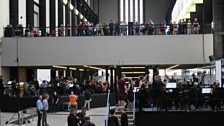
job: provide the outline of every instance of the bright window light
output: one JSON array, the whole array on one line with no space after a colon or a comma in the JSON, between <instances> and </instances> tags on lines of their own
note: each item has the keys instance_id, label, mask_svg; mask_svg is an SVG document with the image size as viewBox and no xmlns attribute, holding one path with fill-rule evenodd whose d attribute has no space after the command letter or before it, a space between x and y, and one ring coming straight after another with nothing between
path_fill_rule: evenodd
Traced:
<instances>
[{"instance_id":1,"label":"bright window light","mask_svg":"<svg viewBox=\"0 0 224 126\"><path fill-rule=\"evenodd\" d=\"M63 0L63 3L66 5L68 2L68 0Z\"/></svg>"},{"instance_id":2,"label":"bright window light","mask_svg":"<svg viewBox=\"0 0 224 126\"><path fill-rule=\"evenodd\" d=\"M135 22L138 22L138 0L135 0Z\"/></svg>"},{"instance_id":3,"label":"bright window light","mask_svg":"<svg viewBox=\"0 0 224 126\"><path fill-rule=\"evenodd\" d=\"M143 0L140 0L140 24L144 23L143 22Z\"/></svg>"},{"instance_id":4,"label":"bright window light","mask_svg":"<svg viewBox=\"0 0 224 126\"><path fill-rule=\"evenodd\" d=\"M124 21L123 17L124 15L123 16L124 12L123 9L124 11L123 5L124 7L123 2L123 0L120 0L120 21Z\"/></svg>"},{"instance_id":5,"label":"bright window light","mask_svg":"<svg viewBox=\"0 0 224 126\"><path fill-rule=\"evenodd\" d=\"M129 9L128 4L129 0L125 0L125 21L127 24L129 20L128 16L129 18Z\"/></svg>"},{"instance_id":6,"label":"bright window light","mask_svg":"<svg viewBox=\"0 0 224 126\"><path fill-rule=\"evenodd\" d=\"M133 8L134 4L133 6L133 0L130 0L130 22L133 22Z\"/></svg>"}]
</instances>

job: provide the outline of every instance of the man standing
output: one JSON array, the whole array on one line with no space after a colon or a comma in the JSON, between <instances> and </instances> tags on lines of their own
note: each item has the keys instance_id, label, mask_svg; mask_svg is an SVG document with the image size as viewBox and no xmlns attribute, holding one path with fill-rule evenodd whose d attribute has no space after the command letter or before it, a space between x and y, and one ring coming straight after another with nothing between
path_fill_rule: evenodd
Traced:
<instances>
[{"instance_id":1,"label":"man standing","mask_svg":"<svg viewBox=\"0 0 224 126\"><path fill-rule=\"evenodd\" d=\"M67 119L68 126L78 126L78 120L76 116L76 110L72 109L70 110L70 114Z\"/></svg>"},{"instance_id":2,"label":"man standing","mask_svg":"<svg viewBox=\"0 0 224 126\"><path fill-rule=\"evenodd\" d=\"M77 116L79 121L79 125L82 126L85 122L84 118L86 115L86 108L84 106L81 110L81 112L77 113Z\"/></svg>"},{"instance_id":3,"label":"man standing","mask_svg":"<svg viewBox=\"0 0 224 126\"><path fill-rule=\"evenodd\" d=\"M57 108L59 100L59 96L58 96L56 91L54 91L52 98L52 105L53 109L52 107L52 112L57 112Z\"/></svg>"},{"instance_id":4,"label":"man standing","mask_svg":"<svg viewBox=\"0 0 224 126\"><path fill-rule=\"evenodd\" d=\"M111 109L110 112L110 117L108 119L108 126L120 126L119 123L118 119L115 115L115 109Z\"/></svg>"},{"instance_id":5,"label":"man standing","mask_svg":"<svg viewBox=\"0 0 224 126\"><path fill-rule=\"evenodd\" d=\"M114 24L111 19L109 25L110 35L113 36Z\"/></svg>"},{"instance_id":6,"label":"man standing","mask_svg":"<svg viewBox=\"0 0 224 126\"><path fill-rule=\"evenodd\" d=\"M81 126L95 126L95 124L90 121L90 116L86 116L84 117L85 123L85 124Z\"/></svg>"},{"instance_id":7,"label":"man standing","mask_svg":"<svg viewBox=\"0 0 224 126\"><path fill-rule=\"evenodd\" d=\"M42 96L40 95L36 103L37 111L38 117L38 121L37 126L40 126L41 124L42 112L43 108L42 101Z\"/></svg>"},{"instance_id":8,"label":"man standing","mask_svg":"<svg viewBox=\"0 0 224 126\"><path fill-rule=\"evenodd\" d=\"M42 126L49 126L47 123L47 112L49 108L48 103L49 96L47 94L44 98L43 103L43 113Z\"/></svg>"},{"instance_id":9,"label":"man standing","mask_svg":"<svg viewBox=\"0 0 224 126\"><path fill-rule=\"evenodd\" d=\"M120 119L121 123L121 126L128 126L128 119L127 115L125 111L125 108L123 107L120 108L121 116L121 121Z\"/></svg>"},{"instance_id":10,"label":"man standing","mask_svg":"<svg viewBox=\"0 0 224 126\"><path fill-rule=\"evenodd\" d=\"M4 94L4 90L3 79L1 75L0 78L0 96L3 96Z\"/></svg>"},{"instance_id":11,"label":"man standing","mask_svg":"<svg viewBox=\"0 0 224 126\"><path fill-rule=\"evenodd\" d=\"M88 90L87 89L84 93L85 97L85 101L84 106L85 108L86 106L88 111L90 108L90 103L92 99L91 98L91 92Z\"/></svg>"},{"instance_id":12,"label":"man standing","mask_svg":"<svg viewBox=\"0 0 224 126\"><path fill-rule=\"evenodd\" d=\"M38 80L35 78L33 80L33 84L36 90L35 95L39 95L39 89L40 89Z\"/></svg>"}]
</instances>

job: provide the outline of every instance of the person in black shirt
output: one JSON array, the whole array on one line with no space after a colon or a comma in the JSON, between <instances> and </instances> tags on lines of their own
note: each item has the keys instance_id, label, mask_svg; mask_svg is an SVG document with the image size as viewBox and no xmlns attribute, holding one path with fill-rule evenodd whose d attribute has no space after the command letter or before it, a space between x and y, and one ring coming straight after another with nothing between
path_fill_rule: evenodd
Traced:
<instances>
[{"instance_id":1,"label":"person in black shirt","mask_svg":"<svg viewBox=\"0 0 224 126\"><path fill-rule=\"evenodd\" d=\"M67 119L68 126L80 126L78 124L78 120L76 116L75 117L76 111L77 110L71 109L70 112L70 114Z\"/></svg>"},{"instance_id":2,"label":"person in black shirt","mask_svg":"<svg viewBox=\"0 0 224 126\"><path fill-rule=\"evenodd\" d=\"M172 83L177 82L177 81L173 75L170 80L169 78L169 82Z\"/></svg>"},{"instance_id":3,"label":"person in black shirt","mask_svg":"<svg viewBox=\"0 0 224 126\"><path fill-rule=\"evenodd\" d=\"M85 120L85 124L81 126L95 126L95 124L90 121L90 117L89 116L85 116L84 119Z\"/></svg>"},{"instance_id":4,"label":"person in black shirt","mask_svg":"<svg viewBox=\"0 0 224 126\"><path fill-rule=\"evenodd\" d=\"M193 75L192 73L192 82L193 86L194 84L199 82L199 80L194 73Z\"/></svg>"},{"instance_id":5,"label":"person in black shirt","mask_svg":"<svg viewBox=\"0 0 224 126\"><path fill-rule=\"evenodd\" d=\"M80 110L82 111L77 114L77 115L79 122L80 126L82 126L85 122L84 118L86 115L86 108L84 107Z\"/></svg>"},{"instance_id":6,"label":"person in black shirt","mask_svg":"<svg viewBox=\"0 0 224 126\"><path fill-rule=\"evenodd\" d=\"M127 115L125 111L125 108L124 107L120 107L121 117L121 126L128 126L128 119Z\"/></svg>"},{"instance_id":7,"label":"person in black shirt","mask_svg":"<svg viewBox=\"0 0 224 126\"><path fill-rule=\"evenodd\" d=\"M35 87L36 91L36 95L39 95L39 90L40 88L38 80L35 78L33 80L33 84Z\"/></svg>"},{"instance_id":8,"label":"person in black shirt","mask_svg":"<svg viewBox=\"0 0 224 126\"><path fill-rule=\"evenodd\" d=\"M110 35L113 35L114 25L115 24L111 21L113 20L110 20L109 27Z\"/></svg>"},{"instance_id":9,"label":"person in black shirt","mask_svg":"<svg viewBox=\"0 0 224 126\"><path fill-rule=\"evenodd\" d=\"M191 104L195 106L194 107L197 109L195 110L199 109L200 103L201 105L201 99L200 101L201 97L200 88L198 84L198 83L195 82L194 86L190 87L189 92L189 98L188 105L188 109L191 110Z\"/></svg>"},{"instance_id":10,"label":"person in black shirt","mask_svg":"<svg viewBox=\"0 0 224 126\"><path fill-rule=\"evenodd\" d=\"M88 90L87 89L84 93L85 97L85 101L84 106L85 108L86 106L88 111L90 108L90 103L92 99L91 98L91 92Z\"/></svg>"},{"instance_id":11,"label":"person in black shirt","mask_svg":"<svg viewBox=\"0 0 224 126\"><path fill-rule=\"evenodd\" d=\"M118 118L115 116L115 109L111 109L110 111L110 115L111 115L108 119L108 126L119 126Z\"/></svg>"},{"instance_id":12,"label":"person in black shirt","mask_svg":"<svg viewBox=\"0 0 224 126\"><path fill-rule=\"evenodd\" d=\"M161 80L161 76L157 75L156 75L153 82L152 87L152 92L150 93L153 93L153 98L152 96L155 105L163 109L167 110L167 99L165 93L164 95L165 89L165 85Z\"/></svg>"},{"instance_id":13,"label":"person in black shirt","mask_svg":"<svg viewBox=\"0 0 224 126\"><path fill-rule=\"evenodd\" d=\"M16 79L14 79L11 84L11 87L14 95L17 95L18 93L17 87L17 83Z\"/></svg>"},{"instance_id":14,"label":"person in black shirt","mask_svg":"<svg viewBox=\"0 0 224 126\"><path fill-rule=\"evenodd\" d=\"M57 110L57 108L59 100L59 96L58 96L56 91L54 91L52 98L52 112L56 112Z\"/></svg>"},{"instance_id":15,"label":"person in black shirt","mask_svg":"<svg viewBox=\"0 0 224 126\"><path fill-rule=\"evenodd\" d=\"M0 77L0 96L3 96L4 92L3 79L1 75Z\"/></svg>"}]
</instances>

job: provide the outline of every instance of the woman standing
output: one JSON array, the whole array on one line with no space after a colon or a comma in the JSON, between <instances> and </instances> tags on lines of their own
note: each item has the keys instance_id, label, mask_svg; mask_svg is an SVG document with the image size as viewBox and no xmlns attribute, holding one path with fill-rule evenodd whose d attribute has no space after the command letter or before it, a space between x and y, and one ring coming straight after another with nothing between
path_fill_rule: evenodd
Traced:
<instances>
[{"instance_id":1,"label":"woman standing","mask_svg":"<svg viewBox=\"0 0 224 126\"><path fill-rule=\"evenodd\" d=\"M187 25L187 34L191 34L192 30L192 25L191 20L188 20Z\"/></svg>"},{"instance_id":2,"label":"woman standing","mask_svg":"<svg viewBox=\"0 0 224 126\"><path fill-rule=\"evenodd\" d=\"M127 86L128 100L128 110L132 110L131 109L133 105L133 98L134 100L133 95L133 84L131 80L129 78L128 81L126 82L128 82Z\"/></svg>"}]
</instances>

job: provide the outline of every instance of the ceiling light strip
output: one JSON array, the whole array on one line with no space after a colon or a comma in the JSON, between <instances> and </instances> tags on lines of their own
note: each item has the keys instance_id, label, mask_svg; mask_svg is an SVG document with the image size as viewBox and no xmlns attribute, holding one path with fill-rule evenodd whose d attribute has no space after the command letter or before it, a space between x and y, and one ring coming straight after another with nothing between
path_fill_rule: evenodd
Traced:
<instances>
[{"instance_id":1,"label":"ceiling light strip","mask_svg":"<svg viewBox=\"0 0 224 126\"><path fill-rule=\"evenodd\" d=\"M167 70L175 68L179 66L179 64L177 64L172 66L168 68L167 69Z\"/></svg>"},{"instance_id":2,"label":"ceiling light strip","mask_svg":"<svg viewBox=\"0 0 224 126\"><path fill-rule=\"evenodd\" d=\"M55 65L54 67L53 65L53 68L66 69L67 69L67 67L59 66Z\"/></svg>"}]
</instances>

